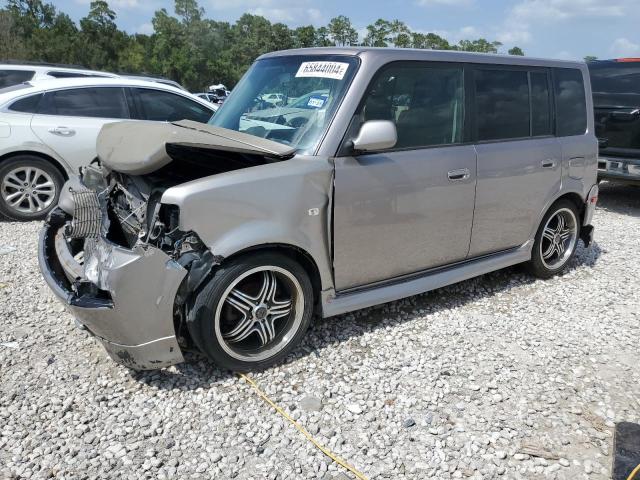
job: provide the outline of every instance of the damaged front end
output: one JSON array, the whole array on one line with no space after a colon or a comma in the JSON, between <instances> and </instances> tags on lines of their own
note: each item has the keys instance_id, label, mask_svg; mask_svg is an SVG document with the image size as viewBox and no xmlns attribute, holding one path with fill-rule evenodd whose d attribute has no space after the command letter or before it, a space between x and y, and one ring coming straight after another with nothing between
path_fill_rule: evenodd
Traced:
<instances>
[{"instance_id":1,"label":"damaged front end","mask_svg":"<svg viewBox=\"0 0 640 480\"><path fill-rule=\"evenodd\" d=\"M82 180L72 180L65 185L61 206L53 211L41 233L39 255L41 269L48 284L83 326L99 339L114 360L134 369L148 369L159 368L183 361L182 350L188 343L181 333L184 329L183 310L187 295L178 292L193 291L214 265L214 258L193 232L181 232L175 227L174 212L170 206L162 210L160 202L130 186L128 190L112 172L108 182L91 183L98 174L96 167L89 167L83 171ZM150 216L143 212L147 207L151 212Z\"/></svg>"},{"instance_id":2,"label":"damaged front end","mask_svg":"<svg viewBox=\"0 0 640 480\"><path fill-rule=\"evenodd\" d=\"M221 259L214 257L195 232L179 230L179 207L162 203L162 195L170 187L198 178L269 161L258 147L248 147L235 139L217 149L208 132L194 131L194 125L169 125L125 124L104 129L98 140L99 161L83 168L79 177L72 177L63 187L58 206L50 215L40 234L39 255L40 268L48 285L82 325L99 339L114 360L131 368L140 370L160 368L184 361L182 350L191 346L185 320L187 302ZM158 134L156 138L141 140L140 128ZM139 160L128 162L122 160L132 154ZM203 138L212 142L203 145Z\"/></svg>"}]
</instances>

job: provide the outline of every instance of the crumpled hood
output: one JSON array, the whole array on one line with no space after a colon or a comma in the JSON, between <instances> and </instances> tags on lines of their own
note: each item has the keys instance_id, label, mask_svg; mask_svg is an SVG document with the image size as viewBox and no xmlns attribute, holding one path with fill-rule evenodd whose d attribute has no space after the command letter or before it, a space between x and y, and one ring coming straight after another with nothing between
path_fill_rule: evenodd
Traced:
<instances>
[{"instance_id":1,"label":"crumpled hood","mask_svg":"<svg viewBox=\"0 0 640 480\"><path fill-rule=\"evenodd\" d=\"M102 164L112 170L131 175L145 175L161 168L174 160L167 152L167 146L177 146L263 156L275 160L285 160L294 156L295 149L279 143L244 133L187 120L169 123L146 121L127 121L105 124L97 137L97 154Z\"/></svg>"}]
</instances>

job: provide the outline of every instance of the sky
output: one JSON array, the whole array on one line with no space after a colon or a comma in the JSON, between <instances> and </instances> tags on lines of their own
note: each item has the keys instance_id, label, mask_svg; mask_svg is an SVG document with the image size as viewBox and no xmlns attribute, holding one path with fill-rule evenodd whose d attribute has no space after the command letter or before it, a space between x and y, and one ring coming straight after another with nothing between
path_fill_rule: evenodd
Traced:
<instances>
[{"instance_id":1,"label":"sky","mask_svg":"<svg viewBox=\"0 0 640 480\"><path fill-rule=\"evenodd\" d=\"M273 22L282 22L292 27L311 24L318 26L326 25L333 16L347 15L363 37L366 26L379 18L403 20L413 31L437 33L451 42L482 37L503 42L502 52L517 44L530 56L564 59L581 59L588 54L603 59L640 55L640 0L376 0L198 0L208 18L233 22L246 12L262 15ZM116 13L118 26L129 32L152 33L151 19L155 10L165 8L173 14L173 0L107 0ZM76 21L87 14L90 0L49 0L60 10L66 12Z\"/></svg>"}]
</instances>

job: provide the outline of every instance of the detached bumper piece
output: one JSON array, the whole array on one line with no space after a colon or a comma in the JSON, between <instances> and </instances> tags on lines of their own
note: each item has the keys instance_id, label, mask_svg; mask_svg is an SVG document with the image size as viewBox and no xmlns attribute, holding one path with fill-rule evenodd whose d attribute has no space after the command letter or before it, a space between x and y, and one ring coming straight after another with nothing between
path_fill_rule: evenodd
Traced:
<instances>
[{"instance_id":1,"label":"detached bumper piece","mask_svg":"<svg viewBox=\"0 0 640 480\"><path fill-rule=\"evenodd\" d=\"M90 252L85 251L85 279L70 280L56 252L55 238L59 230L64 227L70 217L61 210L56 208L41 231L39 242L39 264L44 278L57 297L63 302L81 324L100 340L113 360L136 370L157 369L184 361L175 333L173 322L173 310L176 293L187 271L162 251L152 246L137 246L130 250L111 243L99 236Z\"/></svg>"}]
</instances>

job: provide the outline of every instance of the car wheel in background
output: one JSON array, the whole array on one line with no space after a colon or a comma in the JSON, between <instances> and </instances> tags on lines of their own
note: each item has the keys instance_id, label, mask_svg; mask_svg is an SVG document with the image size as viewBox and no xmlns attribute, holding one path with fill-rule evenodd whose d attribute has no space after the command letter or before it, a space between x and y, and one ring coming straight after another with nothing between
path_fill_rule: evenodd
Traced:
<instances>
[{"instance_id":1,"label":"car wheel in background","mask_svg":"<svg viewBox=\"0 0 640 480\"><path fill-rule=\"evenodd\" d=\"M574 203L565 199L561 199L552 206L543 218L535 238L531 259L527 265L529 272L540 278L547 279L563 271L575 254L577 247L580 231L580 216Z\"/></svg>"},{"instance_id":2,"label":"car wheel in background","mask_svg":"<svg viewBox=\"0 0 640 480\"><path fill-rule=\"evenodd\" d=\"M28 155L19 155L4 161L0 162L0 213L9 219L21 221L39 220L44 218L56 206L64 179L60 171L51 163L39 157Z\"/></svg>"},{"instance_id":3,"label":"car wheel in background","mask_svg":"<svg viewBox=\"0 0 640 480\"><path fill-rule=\"evenodd\" d=\"M218 269L202 290L198 293L188 318L189 329L195 343L211 360L221 367L235 371L245 371L263 368L279 362L294 348L299 344L311 322L314 298L311 282L306 272L299 264L285 256L272 253L256 253L232 260Z\"/></svg>"}]
</instances>

